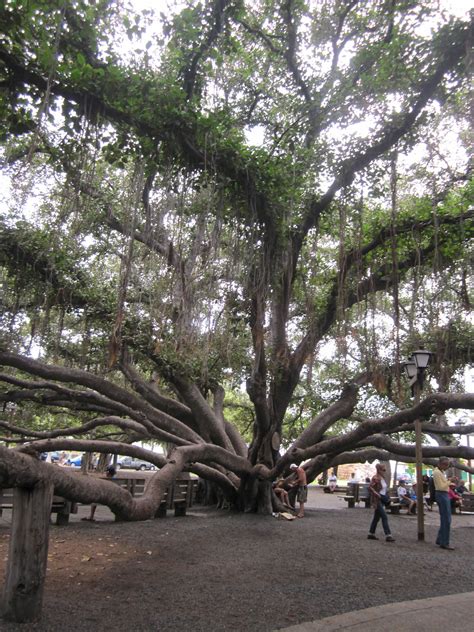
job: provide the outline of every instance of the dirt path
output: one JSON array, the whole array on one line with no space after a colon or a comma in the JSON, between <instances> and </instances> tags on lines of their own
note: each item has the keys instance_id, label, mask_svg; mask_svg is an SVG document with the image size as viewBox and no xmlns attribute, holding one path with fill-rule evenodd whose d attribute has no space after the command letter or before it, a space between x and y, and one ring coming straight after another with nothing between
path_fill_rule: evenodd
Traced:
<instances>
[{"instance_id":1,"label":"dirt path","mask_svg":"<svg viewBox=\"0 0 474 632\"><path fill-rule=\"evenodd\" d=\"M44 632L85 631L142 632L179 630L183 632L271 631L296 623L390 602L474 590L474 516L454 516L452 539L457 551L442 551L433 544L439 517L435 511L426 516L426 543L417 543L416 518L403 515L389 517L396 543L367 541L366 537L371 511L363 508L347 509L342 500L311 489L307 515L303 520L286 521L196 507L184 518L173 517L141 523L114 523L107 508L99 508L97 523L81 522L80 517L87 514L87 507L66 528L52 527L42 624L22 626L0 623L1 631ZM4 578L9 536L9 517L5 511L0 521L0 578Z\"/></svg>"}]
</instances>

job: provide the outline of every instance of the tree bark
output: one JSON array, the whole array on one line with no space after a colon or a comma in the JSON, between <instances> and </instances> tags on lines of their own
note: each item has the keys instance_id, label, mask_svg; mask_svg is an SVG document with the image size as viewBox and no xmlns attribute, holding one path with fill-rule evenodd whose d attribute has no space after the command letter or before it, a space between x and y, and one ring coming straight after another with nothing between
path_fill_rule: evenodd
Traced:
<instances>
[{"instance_id":1,"label":"tree bark","mask_svg":"<svg viewBox=\"0 0 474 632\"><path fill-rule=\"evenodd\" d=\"M53 491L53 484L48 481L41 481L31 488L15 488L13 510L12 530L4 594L4 609L3 616L5 620L20 623L35 621L40 617L42 604L44 584L46 572L49 538L49 524Z\"/></svg>"}]
</instances>

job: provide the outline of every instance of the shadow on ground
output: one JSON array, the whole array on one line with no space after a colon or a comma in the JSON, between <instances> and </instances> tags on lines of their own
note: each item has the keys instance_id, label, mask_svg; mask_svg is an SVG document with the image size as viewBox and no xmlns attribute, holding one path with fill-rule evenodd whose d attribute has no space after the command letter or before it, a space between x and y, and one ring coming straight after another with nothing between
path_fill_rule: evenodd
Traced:
<instances>
[{"instance_id":1,"label":"shadow on ground","mask_svg":"<svg viewBox=\"0 0 474 632\"><path fill-rule=\"evenodd\" d=\"M179 630L193 632L250 631L265 632L350 611L388 603L474 590L474 516L453 516L453 552L443 551L434 545L439 517L435 512L426 515L426 542L417 542L417 517L389 516L396 543L366 540L371 511L362 507L347 509L343 500L311 488L306 517L302 520L288 521L196 507L184 518L171 517L140 523L115 523L108 508L99 508L96 523L80 521L89 511L83 506L68 527L51 526L48 570L41 623L33 625L0 624L1 631L43 632L86 631L142 632ZM0 521L0 577L4 578L10 530L8 515L5 511Z\"/></svg>"}]
</instances>

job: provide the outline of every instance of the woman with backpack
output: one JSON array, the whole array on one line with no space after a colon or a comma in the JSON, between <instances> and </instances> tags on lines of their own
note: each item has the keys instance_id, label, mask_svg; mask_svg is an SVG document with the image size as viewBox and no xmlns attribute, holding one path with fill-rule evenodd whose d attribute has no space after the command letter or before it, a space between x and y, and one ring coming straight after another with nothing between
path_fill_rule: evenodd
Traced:
<instances>
[{"instance_id":1,"label":"woman with backpack","mask_svg":"<svg viewBox=\"0 0 474 632\"><path fill-rule=\"evenodd\" d=\"M374 513L367 538L371 540L379 540L375 534L378 523L381 519L383 528L385 535L386 542L394 542L395 540L391 534L387 516L384 507L390 504L390 499L387 493L387 483L384 477L386 469L383 464L376 464L376 473L372 478L369 486L369 490L371 501L371 505L374 509Z\"/></svg>"}]
</instances>

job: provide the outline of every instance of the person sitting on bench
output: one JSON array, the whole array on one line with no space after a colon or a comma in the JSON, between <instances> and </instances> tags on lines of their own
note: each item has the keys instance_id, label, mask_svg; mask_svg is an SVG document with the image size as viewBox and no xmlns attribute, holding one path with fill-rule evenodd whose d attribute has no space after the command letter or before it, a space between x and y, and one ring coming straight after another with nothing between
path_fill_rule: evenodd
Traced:
<instances>
[{"instance_id":1,"label":"person sitting on bench","mask_svg":"<svg viewBox=\"0 0 474 632\"><path fill-rule=\"evenodd\" d=\"M337 476L334 469L328 479L328 484L329 492L333 494L337 487Z\"/></svg>"},{"instance_id":2,"label":"person sitting on bench","mask_svg":"<svg viewBox=\"0 0 474 632\"><path fill-rule=\"evenodd\" d=\"M462 498L455 490L456 486L456 482L451 481L449 484L448 495L450 501L451 507L452 512L455 514L456 508L462 509Z\"/></svg>"},{"instance_id":3,"label":"person sitting on bench","mask_svg":"<svg viewBox=\"0 0 474 632\"><path fill-rule=\"evenodd\" d=\"M406 484L404 480L399 480L399 485L397 490L397 494L400 502L400 505L408 507L407 514L414 513L414 509L416 506L416 501L412 498L410 496L406 487Z\"/></svg>"}]
</instances>

